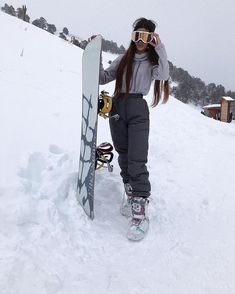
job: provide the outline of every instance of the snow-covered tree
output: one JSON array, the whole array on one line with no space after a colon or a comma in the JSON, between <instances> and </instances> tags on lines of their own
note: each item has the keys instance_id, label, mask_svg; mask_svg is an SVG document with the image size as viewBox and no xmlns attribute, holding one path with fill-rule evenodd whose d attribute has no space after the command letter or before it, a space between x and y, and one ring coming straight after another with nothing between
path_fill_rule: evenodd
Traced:
<instances>
[{"instance_id":1,"label":"snow-covered tree","mask_svg":"<svg viewBox=\"0 0 235 294\"><path fill-rule=\"evenodd\" d=\"M31 23L34 25L42 29L46 30L47 28L47 24L46 20L42 17L38 18L40 19L36 19Z\"/></svg>"}]
</instances>

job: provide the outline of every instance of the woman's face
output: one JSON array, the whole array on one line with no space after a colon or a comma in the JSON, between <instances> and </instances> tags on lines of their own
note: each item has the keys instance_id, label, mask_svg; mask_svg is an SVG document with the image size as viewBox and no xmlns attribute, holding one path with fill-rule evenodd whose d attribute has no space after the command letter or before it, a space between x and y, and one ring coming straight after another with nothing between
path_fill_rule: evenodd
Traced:
<instances>
[{"instance_id":1,"label":"woman's face","mask_svg":"<svg viewBox=\"0 0 235 294\"><path fill-rule=\"evenodd\" d=\"M140 40L139 41L135 43L136 48L136 52L139 54L144 53L146 51L148 44L143 42ZM142 28L138 28L138 31L147 31L146 29Z\"/></svg>"}]
</instances>

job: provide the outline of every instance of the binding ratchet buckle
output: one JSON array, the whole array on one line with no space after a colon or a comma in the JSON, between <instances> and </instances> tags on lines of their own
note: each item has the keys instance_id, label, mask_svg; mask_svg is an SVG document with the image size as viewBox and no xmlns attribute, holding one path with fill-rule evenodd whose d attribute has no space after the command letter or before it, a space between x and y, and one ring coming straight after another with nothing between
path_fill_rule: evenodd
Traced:
<instances>
[{"instance_id":1,"label":"binding ratchet buckle","mask_svg":"<svg viewBox=\"0 0 235 294\"><path fill-rule=\"evenodd\" d=\"M115 118L113 119L117 120L119 119L119 115L118 114L111 116L109 115L111 111L112 107L112 97L111 97L108 95L109 93L103 90L100 95L98 99L98 114L102 117L106 119L109 118Z\"/></svg>"},{"instance_id":2,"label":"binding ratchet buckle","mask_svg":"<svg viewBox=\"0 0 235 294\"><path fill-rule=\"evenodd\" d=\"M112 154L113 146L109 143L106 142L101 144L96 148L96 170L100 169L103 167L107 167L109 172L112 172L113 170L113 166L110 164L113 158L113 152Z\"/></svg>"}]
</instances>

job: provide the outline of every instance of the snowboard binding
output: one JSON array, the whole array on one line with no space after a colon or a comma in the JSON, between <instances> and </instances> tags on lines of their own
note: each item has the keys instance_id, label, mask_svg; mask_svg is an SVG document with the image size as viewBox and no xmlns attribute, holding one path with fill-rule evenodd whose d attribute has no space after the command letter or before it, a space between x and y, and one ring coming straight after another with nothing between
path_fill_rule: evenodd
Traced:
<instances>
[{"instance_id":1,"label":"snowboard binding","mask_svg":"<svg viewBox=\"0 0 235 294\"><path fill-rule=\"evenodd\" d=\"M112 107L112 97L111 97L108 95L109 93L103 90L100 95L98 99L98 114L105 119L110 118L115 118L113 119L117 120L119 119L119 115L118 114L111 116L109 115L111 111Z\"/></svg>"},{"instance_id":2,"label":"snowboard binding","mask_svg":"<svg viewBox=\"0 0 235 294\"><path fill-rule=\"evenodd\" d=\"M101 144L96 148L96 164L95 166L96 170L100 169L103 167L107 167L109 172L112 172L113 170L113 166L110 164L113 158L113 152L112 154L113 146L109 143L106 142Z\"/></svg>"}]
</instances>

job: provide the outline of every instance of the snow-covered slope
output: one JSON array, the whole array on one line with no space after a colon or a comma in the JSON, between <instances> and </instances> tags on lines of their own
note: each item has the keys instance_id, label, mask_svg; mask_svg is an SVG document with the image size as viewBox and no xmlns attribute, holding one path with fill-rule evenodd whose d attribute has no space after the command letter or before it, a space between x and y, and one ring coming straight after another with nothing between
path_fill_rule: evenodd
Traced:
<instances>
[{"instance_id":1,"label":"snow-covered slope","mask_svg":"<svg viewBox=\"0 0 235 294\"><path fill-rule=\"evenodd\" d=\"M0 173L0 294L51 294L126 293L155 294L200 294L235 294L234 269L235 228L234 199L235 184L233 177L235 170L235 125L222 123L206 118L194 109L172 98L168 103L151 110L151 124L149 164L152 186L150 209L151 228L146 239L139 243L130 243L125 236L128 221L119 214L119 207L123 190L116 159L114 173L109 175L106 170L97 172L96 185L95 220L89 221L75 200L75 190L78 165L81 107L81 64L82 50L31 25L4 14L0 13L1 38L0 75L0 134L1 138ZM99 142L111 140L107 121L99 120ZM104 53L104 66L113 57ZM112 92L113 84L101 88ZM151 95L146 99L151 100Z\"/></svg>"}]
</instances>

